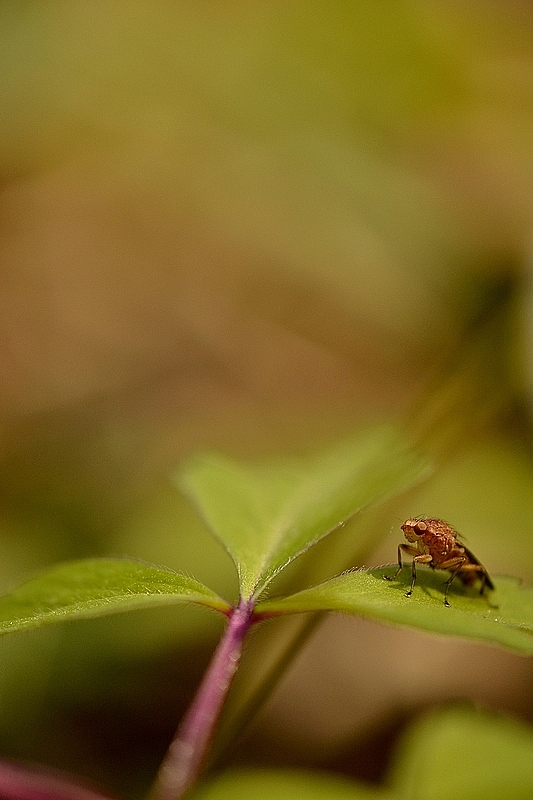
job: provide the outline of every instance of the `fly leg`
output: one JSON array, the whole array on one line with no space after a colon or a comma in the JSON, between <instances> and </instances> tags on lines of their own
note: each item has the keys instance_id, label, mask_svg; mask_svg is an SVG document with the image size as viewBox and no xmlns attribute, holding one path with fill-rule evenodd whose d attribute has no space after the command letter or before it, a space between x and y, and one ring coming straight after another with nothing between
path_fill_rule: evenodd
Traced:
<instances>
[{"instance_id":1,"label":"fly leg","mask_svg":"<svg viewBox=\"0 0 533 800\"><path fill-rule=\"evenodd\" d=\"M487 586L492 590L494 587L486 569L481 564L475 563L465 563L459 570L465 575L473 575L473 581L477 578L480 580L481 585L480 590L480 594L483 595Z\"/></svg>"},{"instance_id":2,"label":"fly leg","mask_svg":"<svg viewBox=\"0 0 533 800\"><path fill-rule=\"evenodd\" d=\"M447 608L451 606L448 600L448 594L450 586L454 579L461 570L464 570L464 566L467 560L467 557L458 557L448 560L439 565L439 569L449 570L451 573L449 579L445 582L446 590L445 588L444 604Z\"/></svg>"},{"instance_id":3,"label":"fly leg","mask_svg":"<svg viewBox=\"0 0 533 800\"><path fill-rule=\"evenodd\" d=\"M487 572L483 566L481 572L481 578L480 576L481 584L480 595L484 597L485 589L489 586L489 589L494 589L492 582ZM499 606L493 604L488 600L489 607L497 609Z\"/></svg>"},{"instance_id":4,"label":"fly leg","mask_svg":"<svg viewBox=\"0 0 533 800\"><path fill-rule=\"evenodd\" d=\"M487 571L484 566L478 563L469 563L467 562L460 567L459 571L463 576L463 582L469 586L470 581L464 579L467 575L472 575L474 580L477 578L481 582L480 591L480 595L484 596L487 588L493 590L494 586ZM491 607L497 608L497 606L493 606L490 603ZM450 564L448 562L448 568L450 568Z\"/></svg>"},{"instance_id":5,"label":"fly leg","mask_svg":"<svg viewBox=\"0 0 533 800\"><path fill-rule=\"evenodd\" d=\"M421 554L419 555L415 555L412 560L412 571L411 584L409 589L406 593L405 597L411 597L416 581L417 576L416 569L416 563L429 563L433 560L431 554ZM411 548L412 551L415 548Z\"/></svg>"},{"instance_id":6,"label":"fly leg","mask_svg":"<svg viewBox=\"0 0 533 800\"><path fill-rule=\"evenodd\" d=\"M393 576L382 575L385 580L392 581L396 580L403 566L402 559L402 550L410 555L416 556L419 551L415 548L405 544L399 544L398 549L398 567L396 571Z\"/></svg>"}]
</instances>

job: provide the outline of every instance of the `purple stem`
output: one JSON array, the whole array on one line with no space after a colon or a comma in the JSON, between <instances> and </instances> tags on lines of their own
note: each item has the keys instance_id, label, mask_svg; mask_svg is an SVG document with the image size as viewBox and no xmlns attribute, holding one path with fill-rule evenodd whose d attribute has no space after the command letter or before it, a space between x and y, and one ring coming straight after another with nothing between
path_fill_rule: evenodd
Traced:
<instances>
[{"instance_id":1,"label":"purple stem","mask_svg":"<svg viewBox=\"0 0 533 800\"><path fill-rule=\"evenodd\" d=\"M253 603L241 600L229 615L229 622L189 709L183 719L162 763L150 796L152 800L179 800L197 779L207 754L213 733L241 656L244 639L252 623Z\"/></svg>"},{"instance_id":2,"label":"purple stem","mask_svg":"<svg viewBox=\"0 0 533 800\"><path fill-rule=\"evenodd\" d=\"M0 799L5 800L111 800L108 796L74 782L68 776L47 770L0 760Z\"/></svg>"}]
</instances>

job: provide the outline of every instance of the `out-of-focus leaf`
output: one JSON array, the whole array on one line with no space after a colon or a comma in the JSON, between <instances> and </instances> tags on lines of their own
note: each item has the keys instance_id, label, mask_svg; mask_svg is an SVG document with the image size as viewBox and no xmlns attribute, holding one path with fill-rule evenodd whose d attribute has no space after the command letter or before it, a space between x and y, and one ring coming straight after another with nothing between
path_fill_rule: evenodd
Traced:
<instances>
[{"instance_id":1,"label":"out-of-focus leaf","mask_svg":"<svg viewBox=\"0 0 533 800\"><path fill-rule=\"evenodd\" d=\"M290 770L241 770L225 773L220 777L201 786L191 795L191 800L251 800L325 800L379 800L393 800L393 795L338 776L325 773Z\"/></svg>"},{"instance_id":2,"label":"out-of-focus leaf","mask_svg":"<svg viewBox=\"0 0 533 800\"><path fill-rule=\"evenodd\" d=\"M69 619L95 617L142 608L167 605L179 602L190 602L200 604L225 613L231 607L204 585L188 577L162 568L123 559L87 559L63 564L25 583L0 599L0 633L6 633Z\"/></svg>"},{"instance_id":3,"label":"out-of-focus leaf","mask_svg":"<svg viewBox=\"0 0 533 800\"><path fill-rule=\"evenodd\" d=\"M493 797L502 800L524 800L533 796L533 731L521 723L493 714L475 712L467 708L455 708L431 713L415 725L402 741L391 775L391 782L395 795L404 799L419 798L426 800L486 800Z\"/></svg>"},{"instance_id":4,"label":"out-of-focus leaf","mask_svg":"<svg viewBox=\"0 0 533 800\"><path fill-rule=\"evenodd\" d=\"M259 603L256 608L258 614L300 613L307 611L338 611L366 616L382 621L404 625L436 633L473 639L502 645L525 654L533 654L533 588L523 588L516 579L499 577L494 580L496 590L481 598L473 588L467 591L457 581L451 588L449 598L451 605L448 609L443 603L444 589L441 574L422 569L418 569L418 581L412 596L408 598L404 595L408 584L401 580L393 583L383 580L383 574L393 575L392 567L369 571L363 570L346 573L321 584L288 597L269 600Z\"/></svg>"},{"instance_id":5,"label":"out-of-focus leaf","mask_svg":"<svg viewBox=\"0 0 533 800\"><path fill-rule=\"evenodd\" d=\"M391 427L380 427L362 433L313 458L277 460L261 465L244 465L218 454L199 456L190 460L177 476L178 485L190 498L207 524L230 553L238 569L242 594L246 597L259 594L274 576L290 562L369 503L401 490L420 478L428 468Z\"/></svg>"}]
</instances>

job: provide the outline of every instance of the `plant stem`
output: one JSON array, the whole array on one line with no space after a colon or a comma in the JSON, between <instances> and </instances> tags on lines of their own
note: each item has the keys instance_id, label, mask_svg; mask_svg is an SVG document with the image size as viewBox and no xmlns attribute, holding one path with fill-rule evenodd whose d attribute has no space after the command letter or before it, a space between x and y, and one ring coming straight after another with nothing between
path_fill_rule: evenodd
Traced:
<instances>
[{"instance_id":1,"label":"plant stem","mask_svg":"<svg viewBox=\"0 0 533 800\"><path fill-rule=\"evenodd\" d=\"M151 793L152 800L179 800L197 779L202 767L222 708L241 657L243 642L252 622L253 602L241 600L229 615L229 622L190 707L180 725L163 761Z\"/></svg>"},{"instance_id":2,"label":"plant stem","mask_svg":"<svg viewBox=\"0 0 533 800\"><path fill-rule=\"evenodd\" d=\"M0 797L4 800L110 800L109 795L103 795L96 791L73 782L70 776L42 769L9 762L4 760L0 760Z\"/></svg>"},{"instance_id":3,"label":"plant stem","mask_svg":"<svg viewBox=\"0 0 533 800\"><path fill-rule=\"evenodd\" d=\"M255 641L247 652L246 664L241 671L238 678L241 682L239 690L226 707L223 720L217 731L217 739L209 754L208 767L217 763L222 756L226 757L236 748L246 728L270 695L289 665L324 617L322 613L318 613L281 617L276 620L273 631L268 625L259 634L259 644ZM254 622L261 619L254 616Z\"/></svg>"}]
</instances>

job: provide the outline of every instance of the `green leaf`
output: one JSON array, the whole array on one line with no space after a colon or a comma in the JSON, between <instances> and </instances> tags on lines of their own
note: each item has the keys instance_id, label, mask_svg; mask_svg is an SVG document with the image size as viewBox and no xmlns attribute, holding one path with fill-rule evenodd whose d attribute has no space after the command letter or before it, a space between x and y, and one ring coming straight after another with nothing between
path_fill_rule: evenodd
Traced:
<instances>
[{"instance_id":1,"label":"green leaf","mask_svg":"<svg viewBox=\"0 0 533 800\"><path fill-rule=\"evenodd\" d=\"M95 617L142 608L167 605L179 602L197 603L225 613L231 607L204 585L186 576L158 567L123 559L88 559L62 564L20 586L10 593L0 598L0 634L44 625L68 619Z\"/></svg>"},{"instance_id":2,"label":"green leaf","mask_svg":"<svg viewBox=\"0 0 533 800\"><path fill-rule=\"evenodd\" d=\"M391 427L380 427L360 434L315 457L278 460L260 465L244 465L218 454L195 457L184 466L177 478L179 487L189 496L206 523L230 553L238 569L242 595L246 597L259 594L276 574L290 562L369 503L406 488L427 472L427 468Z\"/></svg>"},{"instance_id":3,"label":"green leaf","mask_svg":"<svg viewBox=\"0 0 533 800\"><path fill-rule=\"evenodd\" d=\"M520 723L497 715L460 707L430 713L421 720L406 734L396 757L390 780L396 795L405 800L416 798L431 800L485 800L492 797L501 800L516 800L533 797L533 730Z\"/></svg>"},{"instance_id":4,"label":"green leaf","mask_svg":"<svg viewBox=\"0 0 533 800\"><path fill-rule=\"evenodd\" d=\"M280 770L257 769L253 770L237 770L229 772L202 785L191 795L191 800L245 800L319 800L392 800L392 795L342 777L325 773L300 770Z\"/></svg>"},{"instance_id":5,"label":"green leaf","mask_svg":"<svg viewBox=\"0 0 533 800\"><path fill-rule=\"evenodd\" d=\"M408 585L406 578L393 582L383 581L383 574L393 575L394 569L389 567L370 571L365 570L349 572L291 596L260 602L256 608L256 614L264 615L318 611L338 611L362 615L382 621L408 626L436 633L462 637L499 644L525 654L533 653L533 589L522 587L516 579L501 577L494 579L496 590L481 598L474 589L467 590L457 582L452 585L449 596L451 606L447 608L443 603L444 592L443 581L447 573L438 573L419 568L417 584L411 598L404 596Z\"/></svg>"}]
</instances>

